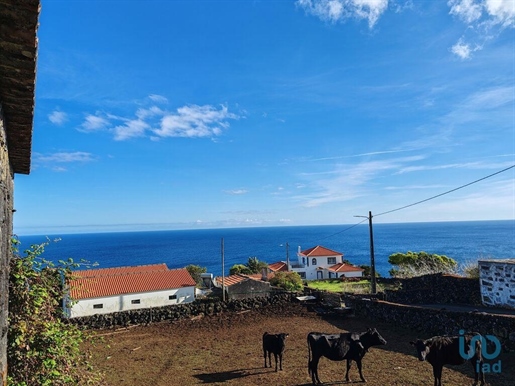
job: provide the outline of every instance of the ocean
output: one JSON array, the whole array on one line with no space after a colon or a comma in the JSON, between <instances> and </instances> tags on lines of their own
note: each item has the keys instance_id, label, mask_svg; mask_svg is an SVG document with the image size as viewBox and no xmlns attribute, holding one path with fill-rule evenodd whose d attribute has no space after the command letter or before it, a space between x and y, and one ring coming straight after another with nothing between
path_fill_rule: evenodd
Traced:
<instances>
[{"instance_id":1,"label":"ocean","mask_svg":"<svg viewBox=\"0 0 515 386\"><path fill-rule=\"evenodd\" d=\"M370 264L370 242L368 222L356 226L348 225L299 226L216 229L147 231L29 236L18 236L21 243L19 250L23 251L32 245L51 240L42 257L55 262L71 258L75 261L83 259L98 264L97 268L164 263L170 268L181 268L192 263L204 267L216 276L222 274L222 238L226 275L233 264L245 264L250 256L269 263L285 261L288 252L291 261L295 261L298 249L304 250L319 245L341 252L347 260L356 265ZM381 275L387 277L392 266L388 263L388 257L395 252L420 251L444 255L453 258L462 266L481 259L500 258L515 258L515 220L487 221L387 224L373 224L373 235L376 269ZM60 238L57 242L51 241Z\"/></svg>"}]
</instances>

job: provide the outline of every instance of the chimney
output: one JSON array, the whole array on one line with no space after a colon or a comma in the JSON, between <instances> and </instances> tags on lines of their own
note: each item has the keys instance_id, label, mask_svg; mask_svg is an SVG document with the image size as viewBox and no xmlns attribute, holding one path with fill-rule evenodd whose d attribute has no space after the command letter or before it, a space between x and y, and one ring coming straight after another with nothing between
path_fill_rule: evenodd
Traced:
<instances>
[{"instance_id":1,"label":"chimney","mask_svg":"<svg viewBox=\"0 0 515 386\"><path fill-rule=\"evenodd\" d=\"M268 268L262 268L262 276L261 280L264 281L268 281Z\"/></svg>"}]
</instances>

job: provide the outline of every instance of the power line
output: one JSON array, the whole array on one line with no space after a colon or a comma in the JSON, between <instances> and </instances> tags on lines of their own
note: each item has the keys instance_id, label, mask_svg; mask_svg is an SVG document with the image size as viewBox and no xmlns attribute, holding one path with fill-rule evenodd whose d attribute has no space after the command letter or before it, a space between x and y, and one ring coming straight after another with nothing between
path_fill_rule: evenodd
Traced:
<instances>
[{"instance_id":1,"label":"power line","mask_svg":"<svg viewBox=\"0 0 515 386\"><path fill-rule=\"evenodd\" d=\"M374 215L375 217L391 213L397 211L420 204L456 191L484 180L507 171L511 169L515 168L515 164L511 166L506 168L471 182L453 189L417 202L407 205L391 210ZM351 229L361 224L368 220L366 219L356 224L353 225L340 231L327 236L322 239L324 239L335 236Z\"/></svg>"},{"instance_id":2,"label":"power line","mask_svg":"<svg viewBox=\"0 0 515 386\"><path fill-rule=\"evenodd\" d=\"M450 193L461 189L479 182L509 170L515 168L515 164L509 167L479 179L461 186L450 190L445 192L431 197L402 207L374 215L375 217L387 214L417 205L431 200L445 195Z\"/></svg>"}]
</instances>

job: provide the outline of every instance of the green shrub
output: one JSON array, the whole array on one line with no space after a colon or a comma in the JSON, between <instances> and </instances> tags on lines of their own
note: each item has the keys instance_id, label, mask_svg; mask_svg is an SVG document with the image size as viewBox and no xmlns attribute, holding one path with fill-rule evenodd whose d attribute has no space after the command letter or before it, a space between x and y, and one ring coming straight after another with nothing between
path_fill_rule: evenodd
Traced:
<instances>
[{"instance_id":1,"label":"green shrub","mask_svg":"<svg viewBox=\"0 0 515 386\"><path fill-rule=\"evenodd\" d=\"M56 265L40 257L48 243L31 246L26 252L26 256L19 255L17 249L18 241L13 239L13 255L10 261L9 294L9 321L7 354L8 366L8 384L14 386L103 385L103 375L93 370L88 361L90 357L89 352L81 352L81 343L92 338L75 325L67 322L63 315L61 304L63 296L63 283L71 277L71 268L78 266L71 259L65 262L61 261Z\"/></svg>"}]
</instances>

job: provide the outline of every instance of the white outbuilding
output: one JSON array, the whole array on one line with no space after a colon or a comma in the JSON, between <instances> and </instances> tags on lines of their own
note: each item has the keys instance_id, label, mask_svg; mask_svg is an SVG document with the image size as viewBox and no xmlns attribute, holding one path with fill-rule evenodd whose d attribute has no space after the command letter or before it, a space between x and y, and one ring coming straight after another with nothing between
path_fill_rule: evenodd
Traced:
<instances>
[{"instance_id":1,"label":"white outbuilding","mask_svg":"<svg viewBox=\"0 0 515 386\"><path fill-rule=\"evenodd\" d=\"M64 299L64 309L67 316L72 318L97 314L105 314L123 311L172 305L191 302L195 300L195 288L196 284L194 280L186 269L170 269L164 264L157 264L153 265L146 265L74 271L72 280L67 283L67 290Z\"/></svg>"}]
</instances>

